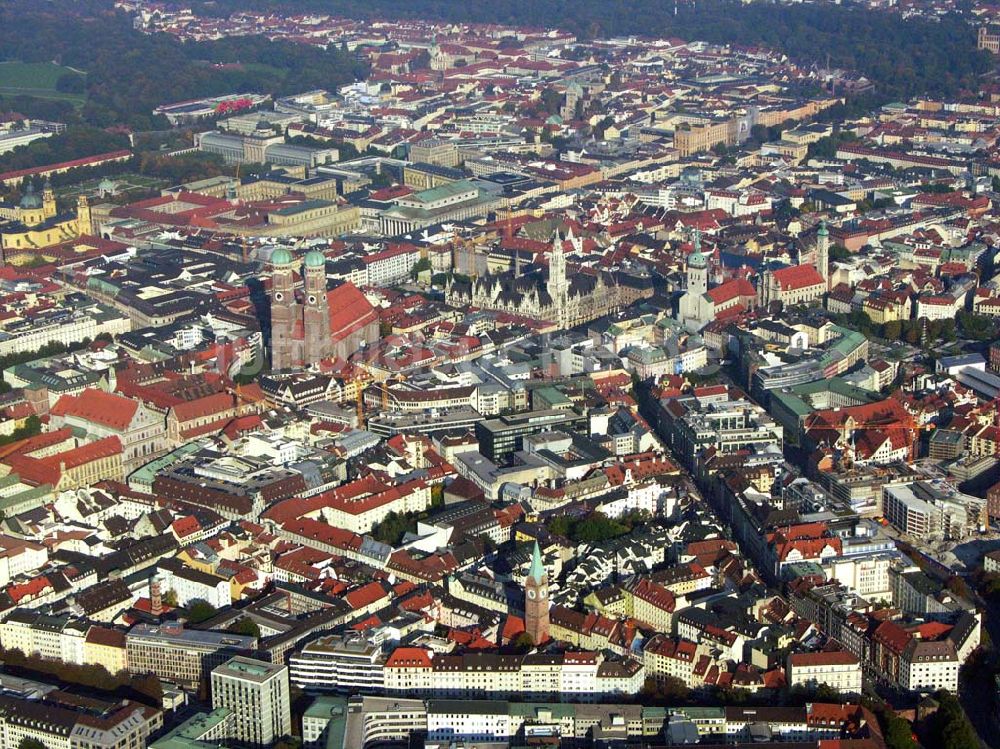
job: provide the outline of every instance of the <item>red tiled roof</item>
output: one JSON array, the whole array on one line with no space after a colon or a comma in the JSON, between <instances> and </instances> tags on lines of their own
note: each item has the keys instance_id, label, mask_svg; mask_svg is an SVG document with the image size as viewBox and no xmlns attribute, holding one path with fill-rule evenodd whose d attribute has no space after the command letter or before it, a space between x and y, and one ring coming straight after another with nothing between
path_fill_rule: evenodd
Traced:
<instances>
[{"instance_id":1,"label":"red tiled roof","mask_svg":"<svg viewBox=\"0 0 1000 749\"><path fill-rule=\"evenodd\" d=\"M813 265L800 265L774 271L774 278L783 291L796 290L824 284L824 280Z\"/></svg>"},{"instance_id":2,"label":"red tiled roof","mask_svg":"<svg viewBox=\"0 0 1000 749\"><path fill-rule=\"evenodd\" d=\"M506 619L501 634L501 641L505 643L511 641L526 630L524 619L511 613Z\"/></svg>"},{"instance_id":3,"label":"red tiled roof","mask_svg":"<svg viewBox=\"0 0 1000 749\"><path fill-rule=\"evenodd\" d=\"M127 429L138 409L139 403L131 399L92 388L87 388L78 395L63 395L52 408L50 415L59 416L73 416L120 431Z\"/></svg>"},{"instance_id":4,"label":"red tiled roof","mask_svg":"<svg viewBox=\"0 0 1000 749\"><path fill-rule=\"evenodd\" d=\"M171 524L171 529L178 538L184 538L197 532L201 529L200 523L194 515L179 518Z\"/></svg>"},{"instance_id":5,"label":"red tiled roof","mask_svg":"<svg viewBox=\"0 0 1000 749\"><path fill-rule=\"evenodd\" d=\"M93 643L102 646L125 649L125 633L118 630L97 626L90 626L85 639L89 643Z\"/></svg>"},{"instance_id":6,"label":"red tiled roof","mask_svg":"<svg viewBox=\"0 0 1000 749\"><path fill-rule=\"evenodd\" d=\"M670 612L674 610L676 603L676 597L670 590L646 578L641 578L631 587L631 591L634 596L655 606L663 610Z\"/></svg>"},{"instance_id":7,"label":"red tiled roof","mask_svg":"<svg viewBox=\"0 0 1000 749\"><path fill-rule=\"evenodd\" d=\"M330 313L330 333L336 340L340 340L350 335L365 325L375 321L377 315L374 308L364 295L353 283L347 282L328 292L328 302Z\"/></svg>"},{"instance_id":8,"label":"red tiled roof","mask_svg":"<svg viewBox=\"0 0 1000 749\"><path fill-rule=\"evenodd\" d=\"M131 157L131 152L127 150L119 150L63 162L37 167L11 171L0 173L0 182L32 175L42 175L57 170L74 168L98 164L111 160Z\"/></svg>"},{"instance_id":9,"label":"red tiled roof","mask_svg":"<svg viewBox=\"0 0 1000 749\"><path fill-rule=\"evenodd\" d=\"M791 655L789 659L790 664L794 667L824 666L829 665L852 665L860 663L854 655L845 651L826 651L822 652L795 653Z\"/></svg>"},{"instance_id":10,"label":"red tiled roof","mask_svg":"<svg viewBox=\"0 0 1000 749\"><path fill-rule=\"evenodd\" d=\"M27 455L45 448L53 447L72 438L72 431L68 428L62 428L23 439L5 446L0 447L0 459L17 454Z\"/></svg>"},{"instance_id":11,"label":"red tiled roof","mask_svg":"<svg viewBox=\"0 0 1000 749\"><path fill-rule=\"evenodd\" d=\"M894 622L890 621L886 621L879 625L874 634L874 638L878 641L884 644L895 653L900 654L904 651L911 639L911 634Z\"/></svg>"},{"instance_id":12,"label":"red tiled roof","mask_svg":"<svg viewBox=\"0 0 1000 749\"><path fill-rule=\"evenodd\" d=\"M711 289L707 292L709 296L715 304L721 304L730 300L742 297L755 297L756 292L752 284L745 279L742 278L727 282Z\"/></svg>"},{"instance_id":13,"label":"red tiled roof","mask_svg":"<svg viewBox=\"0 0 1000 749\"><path fill-rule=\"evenodd\" d=\"M48 484L55 485L59 483L63 471L81 466L90 462L121 454L122 446L118 436L111 436L42 458L37 458L26 455L15 455L8 457L5 461L24 481L37 485Z\"/></svg>"},{"instance_id":14,"label":"red tiled roof","mask_svg":"<svg viewBox=\"0 0 1000 749\"><path fill-rule=\"evenodd\" d=\"M51 583L46 576L40 576L21 584L12 584L8 586L7 592L13 602L16 604L27 598L32 598L36 597L47 588L52 588Z\"/></svg>"},{"instance_id":15,"label":"red tiled roof","mask_svg":"<svg viewBox=\"0 0 1000 749\"><path fill-rule=\"evenodd\" d=\"M697 649L696 643L682 638L673 638L662 635L655 635L646 646L646 650L665 657L688 662L693 664Z\"/></svg>"},{"instance_id":16,"label":"red tiled roof","mask_svg":"<svg viewBox=\"0 0 1000 749\"><path fill-rule=\"evenodd\" d=\"M357 610L368 606L386 597L387 593L381 584L377 582L373 582L349 592L344 597L353 610Z\"/></svg>"},{"instance_id":17,"label":"red tiled roof","mask_svg":"<svg viewBox=\"0 0 1000 749\"><path fill-rule=\"evenodd\" d=\"M235 397L229 393L222 392L180 403L173 406L172 410L175 417L181 423L210 415L224 413L234 407Z\"/></svg>"},{"instance_id":18,"label":"red tiled roof","mask_svg":"<svg viewBox=\"0 0 1000 749\"><path fill-rule=\"evenodd\" d=\"M397 647L387 659L384 668L432 668L431 656L428 651L424 648L412 647Z\"/></svg>"}]
</instances>

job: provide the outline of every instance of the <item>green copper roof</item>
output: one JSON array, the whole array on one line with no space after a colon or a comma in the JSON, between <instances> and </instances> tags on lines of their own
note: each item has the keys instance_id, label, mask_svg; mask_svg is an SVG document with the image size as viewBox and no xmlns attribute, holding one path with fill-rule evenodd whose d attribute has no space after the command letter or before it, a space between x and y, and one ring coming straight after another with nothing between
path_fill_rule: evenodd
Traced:
<instances>
[{"instance_id":1,"label":"green copper roof","mask_svg":"<svg viewBox=\"0 0 1000 749\"><path fill-rule=\"evenodd\" d=\"M306 267L325 267L326 259L322 252L314 250L306 254L304 263Z\"/></svg>"},{"instance_id":2,"label":"green copper roof","mask_svg":"<svg viewBox=\"0 0 1000 749\"><path fill-rule=\"evenodd\" d=\"M693 239L693 249L691 254L688 259L688 265L696 267L707 267L707 259L701 250L701 231L695 228Z\"/></svg>"},{"instance_id":3,"label":"green copper roof","mask_svg":"<svg viewBox=\"0 0 1000 749\"><path fill-rule=\"evenodd\" d=\"M270 261L272 265L283 265L290 264L293 258L290 252L285 248L279 248L271 253Z\"/></svg>"},{"instance_id":4,"label":"green copper roof","mask_svg":"<svg viewBox=\"0 0 1000 749\"><path fill-rule=\"evenodd\" d=\"M818 235L823 236L829 236L829 233L826 222L825 220L821 220L819 226L818 231Z\"/></svg>"},{"instance_id":5,"label":"green copper roof","mask_svg":"<svg viewBox=\"0 0 1000 749\"><path fill-rule=\"evenodd\" d=\"M42 207L43 203L42 199L35 191L33 183L29 181L25 192L20 202L20 207L24 209L37 209Z\"/></svg>"},{"instance_id":6,"label":"green copper roof","mask_svg":"<svg viewBox=\"0 0 1000 749\"><path fill-rule=\"evenodd\" d=\"M533 550L531 565L529 571L529 577L533 579L536 582L540 582L546 574L544 565L542 563L540 548L536 540Z\"/></svg>"}]
</instances>

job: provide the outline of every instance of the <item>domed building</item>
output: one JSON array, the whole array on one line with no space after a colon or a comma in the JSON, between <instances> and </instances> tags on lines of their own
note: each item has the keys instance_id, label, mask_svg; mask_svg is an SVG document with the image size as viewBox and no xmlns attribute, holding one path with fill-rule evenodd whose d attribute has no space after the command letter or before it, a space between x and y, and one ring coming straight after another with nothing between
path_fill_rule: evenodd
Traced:
<instances>
[{"instance_id":1,"label":"domed building","mask_svg":"<svg viewBox=\"0 0 1000 749\"><path fill-rule=\"evenodd\" d=\"M348 281L331 289L327 288L326 259L321 252L314 250L307 253L301 266L286 248L277 248L270 257L271 275L271 343L272 369L279 370L312 366L325 359L340 358L346 359L364 345L375 343L379 338L378 314L358 288ZM301 278L301 287L297 283L297 277Z\"/></svg>"},{"instance_id":2,"label":"domed building","mask_svg":"<svg viewBox=\"0 0 1000 749\"><path fill-rule=\"evenodd\" d=\"M9 221L0 225L0 245L6 262L17 261L12 259L18 254L28 257L35 251L88 234L93 232L89 202L83 194L78 198L76 212L58 213L54 194L50 184L46 183L40 196L36 191L33 184L29 183L21 200L17 206L0 212Z\"/></svg>"}]
</instances>

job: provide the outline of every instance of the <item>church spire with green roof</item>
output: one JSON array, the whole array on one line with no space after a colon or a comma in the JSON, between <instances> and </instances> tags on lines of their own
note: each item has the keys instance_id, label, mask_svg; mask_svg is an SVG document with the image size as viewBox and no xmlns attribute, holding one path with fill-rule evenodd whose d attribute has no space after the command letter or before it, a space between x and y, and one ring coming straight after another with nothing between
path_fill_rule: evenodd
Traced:
<instances>
[{"instance_id":1,"label":"church spire with green roof","mask_svg":"<svg viewBox=\"0 0 1000 749\"><path fill-rule=\"evenodd\" d=\"M546 573L545 568L542 562L541 554L539 544L535 540L532 556L532 560L528 575L531 578L536 582L541 582Z\"/></svg>"}]
</instances>

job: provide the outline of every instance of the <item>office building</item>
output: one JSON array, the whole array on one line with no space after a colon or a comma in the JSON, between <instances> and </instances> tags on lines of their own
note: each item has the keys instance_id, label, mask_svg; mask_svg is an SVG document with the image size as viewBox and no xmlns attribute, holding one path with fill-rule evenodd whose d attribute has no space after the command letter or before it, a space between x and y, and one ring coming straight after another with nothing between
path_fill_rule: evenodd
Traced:
<instances>
[{"instance_id":1,"label":"office building","mask_svg":"<svg viewBox=\"0 0 1000 749\"><path fill-rule=\"evenodd\" d=\"M126 634L126 654L129 671L134 674L156 673L161 679L183 686L197 688L213 669L238 654L250 652L256 647L256 638L227 632L185 630L181 624L165 624L158 626L138 624Z\"/></svg>"},{"instance_id":2,"label":"office building","mask_svg":"<svg viewBox=\"0 0 1000 749\"><path fill-rule=\"evenodd\" d=\"M272 747L281 737L291 734L291 724L288 667L244 657L235 657L213 670L211 676L212 709L226 708L234 713L233 738L240 743L258 747Z\"/></svg>"},{"instance_id":3,"label":"office building","mask_svg":"<svg viewBox=\"0 0 1000 749\"><path fill-rule=\"evenodd\" d=\"M502 461L515 452L523 449L523 441L526 436L554 430L572 430L578 428L587 421L585 417L572 410L553 409L502 416L498 418L479 422L475 426L476 436L479 442L482 454L494 462Z\"/></svg>"}]
</instances>

